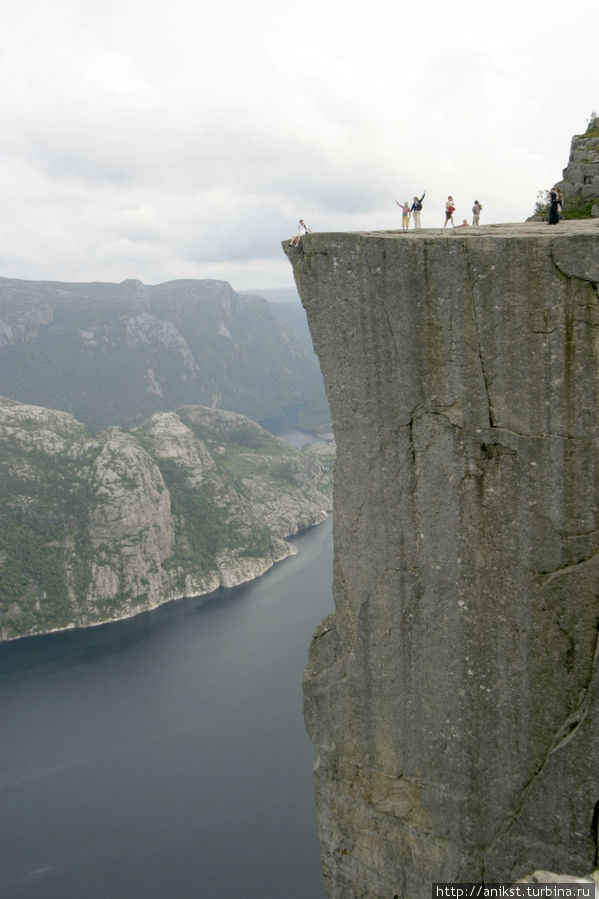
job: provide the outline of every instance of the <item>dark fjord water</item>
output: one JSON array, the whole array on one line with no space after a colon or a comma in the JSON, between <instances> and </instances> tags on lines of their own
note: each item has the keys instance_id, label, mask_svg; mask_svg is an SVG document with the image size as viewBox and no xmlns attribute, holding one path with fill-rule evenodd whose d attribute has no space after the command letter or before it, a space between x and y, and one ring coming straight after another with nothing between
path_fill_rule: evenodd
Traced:
<instances>
[{"instance_id":1,"label":"dark fjord water","mask_svg":"<svg viewBox=\"0 0 599 899\"><path fill-rule=\"evenodd\" d=\"M0 646L0 893L2 899L258 899L321 899L324 895L320 878L311 770L314 752L302 725L301 676L312 631L332 607L332 538L330 521L297 539L299 555L282 563L258 581L205 598L178 601L131 620L82 631L49 635Z\"/></svg>"}]
</instances>

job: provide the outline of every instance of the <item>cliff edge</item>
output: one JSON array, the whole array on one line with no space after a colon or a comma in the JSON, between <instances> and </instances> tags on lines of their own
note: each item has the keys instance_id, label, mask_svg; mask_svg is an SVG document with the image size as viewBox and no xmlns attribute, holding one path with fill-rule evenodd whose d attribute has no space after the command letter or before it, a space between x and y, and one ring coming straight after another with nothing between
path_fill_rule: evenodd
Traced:
<instances>
[{"instance_id":1,"label":"cliff edge","mask_svg":"<svg viewBox=\"0 0 599 899\"><path fill-rule=\"evenodd\" d=\"M337 447L334 494L334 612L315 633L305 676L305 718L317 751L315 780L324 877L330 899L429 899L432 882L506 882L539 868L583 874L597 867L599 775L599 229L595 221L561 223L556 229L537 223L445 231L309 234L296 249L285 245L308 317L329 400Z\"/></svg>"}]
</instances>

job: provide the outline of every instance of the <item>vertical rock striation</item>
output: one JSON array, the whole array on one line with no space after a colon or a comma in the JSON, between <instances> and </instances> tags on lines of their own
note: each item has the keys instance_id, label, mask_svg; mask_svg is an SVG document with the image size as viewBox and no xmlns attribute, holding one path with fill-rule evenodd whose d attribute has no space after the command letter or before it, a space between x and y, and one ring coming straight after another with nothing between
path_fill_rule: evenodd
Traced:
<instances>
[{"instance_id":1,"label":"vertical rock striation","mask_svg":"<svg viewBox=\"0 0 599 899\"><path fill-rule=\"evenodd\" d=\"M481 228L476 231L307 235L297 249L286 246L323 372L337 443L334 507L335 548L334 589L336 611L316 631L305 676L305 717L317 751L315 778L324 876L330 899L428 899L434 881L507 881L537 868L585 873L597 866L597 812L599 796L598 669L599 601L599 230L594 222L561 225L559 231L537 224Z\"/></svg>"}]
</instances>

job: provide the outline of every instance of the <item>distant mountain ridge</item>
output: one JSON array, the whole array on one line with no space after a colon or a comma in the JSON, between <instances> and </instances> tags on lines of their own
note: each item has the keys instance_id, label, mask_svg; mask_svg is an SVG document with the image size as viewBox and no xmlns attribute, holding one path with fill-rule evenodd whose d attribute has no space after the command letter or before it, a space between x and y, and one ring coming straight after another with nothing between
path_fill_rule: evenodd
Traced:
<instances>
[{"instance_id":1,"label":"distant mountain ridge","mask_svg":"<svg viewBox=\"0 0 599 899\"><path fill-rule=\"evenodd\" d=\"M46 282L0 278L0 393L17 401L66 410L94 431L112 425L132 427L158 411L169 411L185 404L212 406L241 413L257 421L277 416L288 406L304 404L323 394L321 376L300 306L295 316L287 309L278 311L261 296L236 293L227 282L212 280L177 280L154 286L130 279L119 284Z\"/></svg>"},{"instance_id":2,"label":"distant mountain ridge","mask_svg":"<svg viewBox=\"0 0 599 899\"><path fill-rule=\"evenodd\" d=\"M297 291L294 287L284 287L280 288L252 289L240 292L252 295L259 295L270 301L278 304L293 305L301 308L301 300Z\"/></svg>"},{"instance_id":3,"label":"distant mountain ridge","mask_svg":"<svg viewBox=\"0 0 599 899\"><path fill-rule=\"evenodd\" d=\"M0 640L131 616L173 598L200 594L253 579L294 551L284 538L325 519L332 503L332 477L329 462L316 452L297 450L239 414L190 405L173 412L157 412L132 432L113 426L95 435L68 413L20 403L0 397L0 612Z\"/></svg>"}]
</instances>

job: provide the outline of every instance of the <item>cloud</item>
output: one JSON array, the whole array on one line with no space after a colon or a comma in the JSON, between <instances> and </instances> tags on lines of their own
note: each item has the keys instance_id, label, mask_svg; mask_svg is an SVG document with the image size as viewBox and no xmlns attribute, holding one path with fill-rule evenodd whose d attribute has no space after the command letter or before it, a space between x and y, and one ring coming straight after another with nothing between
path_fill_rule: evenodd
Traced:
<instances>
[{"instance_id":1,"label":"cloud","mask_svg":"<svg viewBox=\"0 0 599 899\"><path fill-rule=\"evenodd\" d=\"M439 226L445 197L451 191L466 215L475 196L482 200L489 221L522 220L533 208L537 190L558 179L567 160L571 134L584 129L587 114L597 105L592 54L578 56L574 67L564 65L564 54L599 24L596 7L587 0L573 0L565 10L554 0L530 3L460 0L448 7L426 0L411 8L376 0L363 7L346 2L306 0L294 6L263 0L250 4L227 0L208 9L186 0L174 0L167 6L157 0L59 0L21 5L8 0L0 51L2 137L0 141L0 187L5 217L0 224L0 273L7 276L165 281L173 277L223 277L245 288L291 283L291 272L280 251L279 240L293 233L300 215L316 230L394 228L399 221L395 199L409 198L427 188L423 225Z\"/></svg>"}]
</instances>

